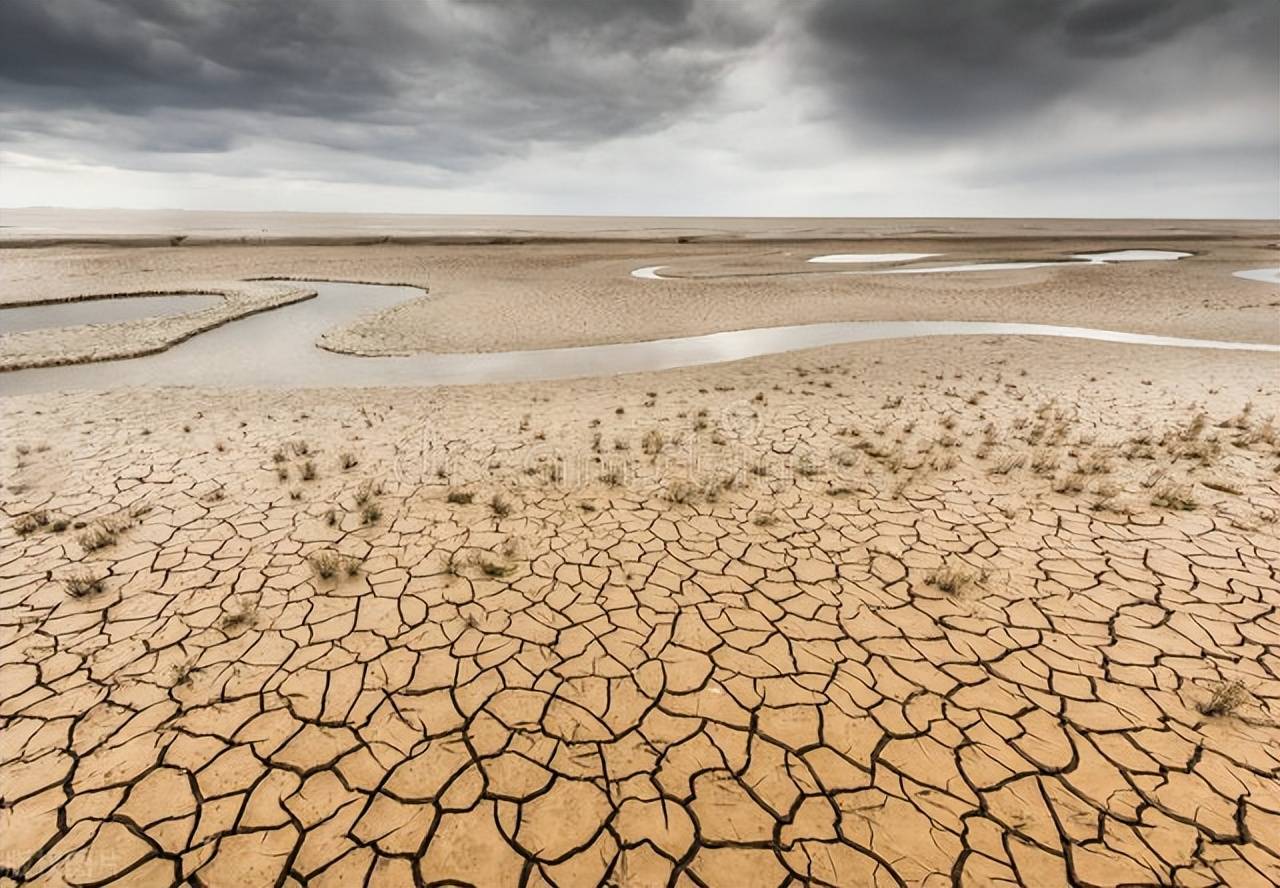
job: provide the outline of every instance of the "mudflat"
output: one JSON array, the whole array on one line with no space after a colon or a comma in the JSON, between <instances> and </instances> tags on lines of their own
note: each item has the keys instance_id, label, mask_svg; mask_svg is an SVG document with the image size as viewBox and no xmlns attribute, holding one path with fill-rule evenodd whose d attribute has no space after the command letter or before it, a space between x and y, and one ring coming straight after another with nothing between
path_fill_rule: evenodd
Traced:
<instances>
[{"instance_id":1,"label":"mudflat","mask_svg":"<svg viewBox=\"0 0 1280 888\"><path fill-rule=\"evenodd\" d=\"M843 345L670 371L498 385L397 388L117 388L105 360L97 390L7 396L0 372L0 462L5 480L0 554L0 883L626 885L1277 884L1280 871L1280 356L1028 337L958 336ZM321 345L337 353L488 352L636 341L776 325L855 320L1019 321L1259 343L1280 343L1277 288L1232 272L1278 265L1274 233L1250 222L629 220L618 237L602 220L494 221L271 219L265 227L286 237L362 238L377 223L406 236L535 233L527 242L235 243L250 219L62 218L56 244L32 233L38 211L6 212L0 303L164 291L222 293L224 334L246 310L307 311L289 278L413 284L421 295L323 334ZM808 263L824 253L940 253L911 265L1051 259L1126 248L1190 252L1183 260L883 277L868 267ZM91 361L86 341L166 343L200 324L167 318L104 330L48 329L24 351ZM159 246L85 243L85 235L166 237ZM663 279L635 279L630 271L661 264Z\"/></svg>"}]
</instances>

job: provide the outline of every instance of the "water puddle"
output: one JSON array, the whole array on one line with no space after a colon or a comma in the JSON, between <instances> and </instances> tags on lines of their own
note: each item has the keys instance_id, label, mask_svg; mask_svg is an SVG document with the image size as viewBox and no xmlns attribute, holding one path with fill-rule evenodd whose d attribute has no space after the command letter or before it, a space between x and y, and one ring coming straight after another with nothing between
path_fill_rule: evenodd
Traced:
<instances>
[{"instance_id":1,"label":"water puddle","mask_svg":"<svg viewBox=\"0 0 1280 888\"><path fill-rule=\"evenodd\" d=\"M498 353L440 354L368 358L327 352L313 345L324 330L422 295L417 288L319 282L299 282L317 291L317 298L240 319L185 341L165 352L133 359L0 373L0 394L145 386L278 387L353 387L493 383L596 376L680 368L837 344L927 336L968 335L1050 336L1158 346L1279 352L1280 345L1188 339L1053 325L954 321L839 322L734 331L672 339L593 346Z\"/></svg>"},{"instance_id":2,"label":"water puddle","mask_svg":"<svg viewBox=\"0 0 1280 888\"><path fill-rule=\"evenodd\" d=\"M1118 251L1074 254L1073 258L1095 262L1164 261L1170 261L1188 257L1192 253L1172 251L1136 249Z\"/></svg>"},{"instance_id":3,"label":"water puddle","mask_svg":"<svg viewBox=\"0 0 1280 888\"><path fill-rule=\"evenodd\" d=\"M1038 261L973 263L945 266L895 268L868 272L856 272L860 274L913 274L1017 270L1050 267L1103 265L1115 262L1172 261L1192 255L1184 252L1153 250L1123 250L1108 252L1074 254L1070 259Z\"/></svg>"},{"instance_id":4,"label":"water puddle","mask_svg":"<svg viewBox=\"0 0 1280 888\"><path fill-rule=\"evenodd\" d=\"M1276 284L1280 285L1280 268L1263 268L1261 269L1245 270L1232 273L1234 276L1245 279L1250 280Z\"/></svg>"},{"instance_id":5,"label":"water puddle","mask_svg":"<svg viewBox=\"0 0 1280 888\"><path fill-rule=\"evenodd\" d=\"M811 257L807 262L814 263L882 263L911 261L943 255L939 253L885 253L881 254L833 254Z\"/></svg>"},{"instance_id":6,"label":"water puddle","mask_svg":"<svg viewBox=\"0 0 1280 888\"><path fill-rule=\"evenodd\" d=\"M182 295L141 296L95 299L32 306L0 307L0 334L91 324L104 324L193 313L220 304L223 297L209 294L180 294Z\"/></svg>"},{"instance_id":7,"label":"water puddle","mask_svg":"<svg viewBox=\"0 0 1280 888\"><path fill-rule=\"evenodd\" d=\"M667 266L662 265L641 268L631 271L631 277L641 279L660 280L667 279L657 273Z\"/></svg>"},{"instance_id":8,"label":"water puddle","mask_svg":"<svg viewBox=\"0 0 1280 888\"><path fill-rule=\"evenodd\" d=\"M940 266L911 266L865 271L837 272L841 274L860 275L917 274L1005 271L1065 266L1100 265L1116 262L1171 261L1187 257L1192 253L1160 250L1132 249L1116 251L1073 254L1069 259L1057 260L970 263ZM831 254L809 258L808 263L880 263L913 261L943 255L938 253L888 253L884 254ZM659 274L667 265L657 265L637 269L631 272L632 277L650 280L669 280L673 278ZM758 275L739 275L745 277Z\"/></svg>"}]
</instances>

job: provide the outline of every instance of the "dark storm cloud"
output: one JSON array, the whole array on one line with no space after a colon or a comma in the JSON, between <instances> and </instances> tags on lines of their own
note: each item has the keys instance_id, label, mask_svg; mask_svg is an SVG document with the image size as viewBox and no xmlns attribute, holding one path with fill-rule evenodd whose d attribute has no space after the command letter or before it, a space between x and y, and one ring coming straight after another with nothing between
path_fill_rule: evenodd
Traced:
<instances>
[{"instance_id":1,"label":"dark storm cloud","mask_svg":"<svg viewBox=\"0 0 1280 888\"><path fill-rule=\"evenodd\" d=\"M374 206L393 197L414 210L433 206L558 211L824 212L870 211L862 196L875 195L877 212L1081 211L1132 214L1140 207L1190 214L1273 213L1280 146L1280 1L1269 0L0 0L0 202L79 202L86 182L101 201L221 201L224 186L240 187L241 203L286 208L312 194L327 206Z\"/></svg>"},{"instance_id":2,"label":"dark storm cloud","mask_svg":"<svg viewBox=\"0 0 1280 888\"><path fill-rule=\"evenodd\" d=\"M1144 110L1142 100L1117 73L1124 64L1171 45L1182 45L1191 53L1157 71L1165 85L1188 83L1192 100L1201 87L1213 91L1216 65L1196 55L1197 47L1215 47L1225 68L1244 63L1255 68L1260 82L1273 84L1280 75L1280 5L1274 0L969 0L952 3L916 0L819 0L808 13L805 30L816 47L808 64L838 104L850 126L912 137L964 135L1037 113L1056 100L1075 97L1090 103L1129 101L1136 112Z\"/></svg>"},{"instance_id":3,"label":"dark storm cloud","mask_svg":"<svg viewBox=\"0 0 1280 888\"><path fill-rule=\"evenodd\" d=\"M646 0L619 5L587 0L541 0L522 4L487 0L297 0L4 0L0 5L0 100L3 106L53 115L87 113L157 117L170 109L242 112L284 118L283 135L448 166L517 149L530 140L589 141L661 125L705 98L738 52L764 37L765 27L718 0ZM375 129L356 139L326 125L353 121ZM226 136L207 132L209 150L220 150Z\"/></svg>"}]
</instances>

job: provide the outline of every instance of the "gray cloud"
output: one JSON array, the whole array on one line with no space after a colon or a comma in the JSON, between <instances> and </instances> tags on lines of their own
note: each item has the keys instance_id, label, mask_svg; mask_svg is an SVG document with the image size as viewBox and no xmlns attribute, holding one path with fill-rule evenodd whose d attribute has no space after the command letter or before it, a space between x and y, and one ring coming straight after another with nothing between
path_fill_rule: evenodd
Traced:
<instances>
[{"instance_id":1,"label":"gray cloud","mask_svg":"<svg viewBox=\"0 0 1280 888\"><path fill-rule=\"evenodd\" d=\"M527 4L492 0L380 0L376 2L248 0L241 2L158 0L6 0L0 7L0 88L5 104L50 113L102 112L145 116L169 109L230 110L315 121L304 137L324 144L337 134L327 125L349 121L380 129L358 147L450 166L465 165L464 158L509 152L532 140L584 141L655 127L705 98L737 54L765 36L765 27L734 6L712 0L643 0L619 8L590 0L543 0Z\"/></svg>"},{"instance_id":2,"label":"gray cloud","mask_svg":"<svg viewBox=\"0 0 1280 888\"><path fill-rule=\"evenodd\" d=\"M1267 0L630 0L0 0L0 162L0 205L19 182L28 201L75 203L85 182L116 181L106 200L130 200L138 182L157 200L212 200L237 179L251 200L287 209L315 182L315 200L364 202L363 186L415 209L423 200L485 200L482 211L542 209L737 212L868 212L864 196L875 195L875 213L1076 209L1091 188L1103 213L1171 212L1170 182L1197 186L1183 213L1275 213L1280 150L1280 2ZM43 195L63 174L68 196ZM259 184L265 180L289 185L278 193Z\"/></svg>"},{"instance_id":3,"label":"gray cloud","mask_svg":"<svg viewBox=\"0 0 1280 888\"><path fill-rule=\"evenodd\" d=\"M1066 97L1104 106L1123 98L1140 114L1147 106L1129 81L1138 72L1148 103L1168 97L1158 93L1191 87L1183 102L1211 92L1216 101L1232 102L1235 83L1216 82L1232 64L1206 65L1201 51L1208 46L1225 55L1221 61L1248 65L1273 96L1280 69L1280 5L1273 0L975 0L962 3L939 3L928 0L818 0L806 20L807 31L816 48L809 68L829 91L849 126L902 138L946 138L979 133L1007 121L1022 121ZM1159 60L1159 78L1132 62L1181 43L1188 53ZM1274 108L1257 106L1259 113L1274 114Z\"/></svg>"}]
</instances>

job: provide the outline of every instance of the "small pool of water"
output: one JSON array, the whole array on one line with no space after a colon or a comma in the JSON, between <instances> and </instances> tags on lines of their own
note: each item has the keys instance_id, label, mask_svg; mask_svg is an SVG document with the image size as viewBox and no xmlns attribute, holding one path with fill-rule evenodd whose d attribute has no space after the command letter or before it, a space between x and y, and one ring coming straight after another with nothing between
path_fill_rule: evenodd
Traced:
<instances>
[{"instance_id":1,"label":"small pool of water","mask_svg":"<svg viewBox=\"0 0 1280 888\"><path fill-rule=\"evenodd\" d=\"M929 274L935 273L982 272L1032 269L1050 267L1100 265L1116 262L1171 261L1191 256L1191 253L1160 250L1132 249L1116 251L1074 254L1069 259L1028 261L982 262L937 266L909 266L863 271L835 272L848 275ZM851 263L867 264L897 262L908 262L943 255L939 253L886 253L882 254L831 254L810 258L807 262L836 264ZM650 280L671 280L660 273L667 265L657 265L636 269L631 272L632 277Z\"/></svg>"},{"instance_id":2,"label":"small pool of water","mask_svg":"<svg viewBox=\"0 0 1280 888\"><path fill-rule=\"evenodd\" d=\"M1280 268L1263 268L1261 269L1256 269L1233 272L1234 276L1245 279L1280 285Z\"/></svg>"},{"instance_id":3,"label":"small pool of water","mask_svg":"<svg viewBox=\"0 0 1280 888\"><path fill-rule=\"evenodd\" d=\"M995 262L972 263L944 266L906 267L856 273L863 274L917 274L963 272L981 272L1028 269L1051 267L1073 267L1109 264L1115 262L1173 261L1192 255L1184 252L1153 250L1124 250L1108 252L1073 254L1070 259L1062 260Z\"/></svg>"},{"instance_id":4,"label":"small pool of water","mask_svg":"<svg viewBox=\"0 0 1280 888\"><path fill-rule=\"evenodd\" d=\"M1117 251L1074 254L1073 258L1097 262L1161 261L1170 261L1188 257L1192 255L1191 253L1175 251L1135 249Z\"/></svg>"},{"instance_id":5,"label":"small pool of water","mask_svg":"<svg viewBox=\"0 0 1280 888\"><path fill-rule=\"evenodd\" d=\"M92 324L105 324L155 317L162 317L192 313L217 305L223 301L223 297L209 294L182 294L178 295L118 297L19 307L0 307L0 334Z\"/></svg>"},{"instance_id":6,"label":"small pool of water","mask_svg":"<svg viewBox=\"0 0 1280 888\"><path fill-rule=\"evenodd\" d=\"M911 261L943 255L939 253L893 253L869 254L831 254L812 257L807 262L814 263L883 263Z\"/></svg>"},{"instance_id":7,"label":"small pool of water","mask_svg":"<svg viewBox=\"0 0 1280 888\"><path fill-rule=\"evenodd\" d=\"M423 295L417 288L304 281L298 284L316 290L318 297L240 319L185 341L167 351L140 358L0 373L0 394L147 386L273 387L277 388L403 386L513 382L664 370L846 343L926 336L967 335L1052 336L1160 346L1280 352L1280 345L1200 340L1051 325L956 321L880 321L825 323L732 331L671 339L568 348L492 353L440 354L366 358L329 352L314 346L319 336L327 329Z\"/></svg>"}]
</instances>

